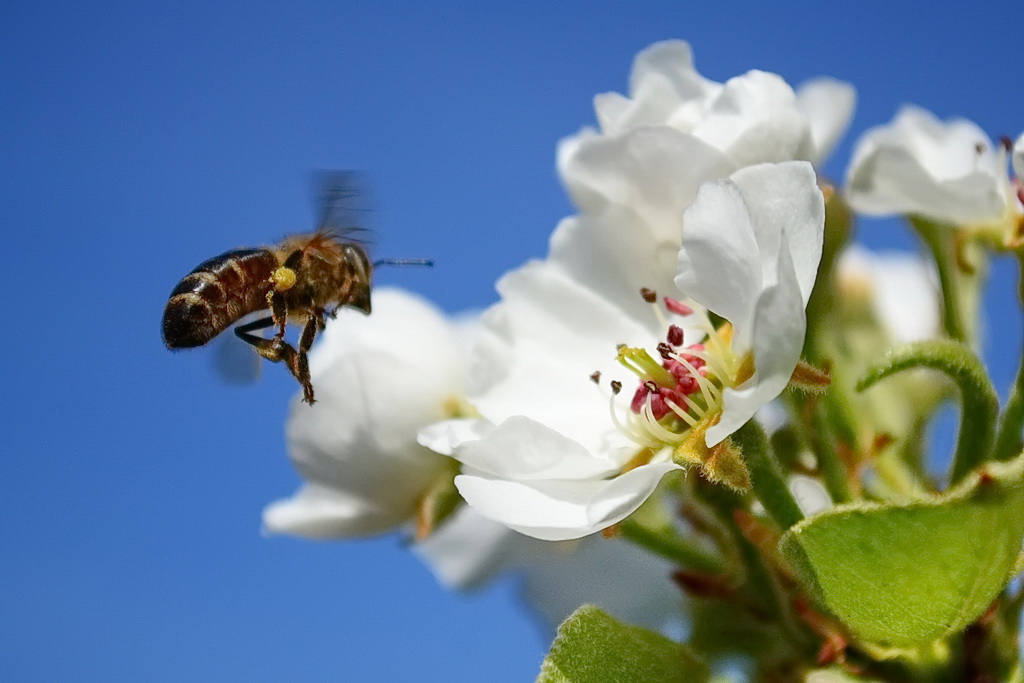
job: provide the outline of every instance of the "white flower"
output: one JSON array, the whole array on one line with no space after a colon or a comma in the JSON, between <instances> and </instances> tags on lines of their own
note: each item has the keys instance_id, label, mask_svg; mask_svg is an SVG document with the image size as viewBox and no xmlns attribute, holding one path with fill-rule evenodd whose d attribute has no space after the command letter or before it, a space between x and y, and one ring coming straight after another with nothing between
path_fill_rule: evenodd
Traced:
<instances>
[{"instance_id":1,"label":"white flower","mask_svg":"<svg viewBox=\"0 0 1024 683\"><path fill-rule=\"evenodd\" d=\"M905 105L891 123L870 129L858 141L847 175L847 199L856 211L870 215L911 214L960 225L972 225L996 223L1021 213L1020 203L1011 189L1007 171L1006 150L1001 146L995 146L975 124L963 118L942 122L925 109Z\"/></svg>"},{"instance_id":2,"label":"white flower","mask_svg":"<svg viewBox=\"0 0 1024 683\"><path fill-rule=\"evenodd\" d=\"M465 357L456 332L442 314L424 300L396 289L376 289L371 316L345 308L330 322L310 356L311 373L318 400L313 407L294 399L287 427L288 454L305 482L293 497L272 503L263 512L265 530L321 539L368 535L390 531L412 518L419 496L446 467L446 459L417 444L416 435L420 427L453 415L463 395Z\"/></svg>"},{"instance_id":3,"label":"white flower","mask_svg":"<svg viewBox=\"0 0 1024 683\"><path fill-rule=\"evenodd\" d=\"M629 282L632 277L655 276L647 229L630 230L644 213L632 212L633 222L618 222L622 234L633 235L648 247L608 253L608 268L589 273L575 259L564 263L554 254L588 250L589 234L564 221L552 237L553 256L509 274L498 284L503 301L484 314L469 395L482 420L436 424L421 431L420 442L463 462L463 473L454 480L464 499L480 513L526 534L551 541L578 538L619 522L645 501L666 473L679 468L670 456L696 423L720 419L706 434L709 447L729 436L784 388L798 360L805 328L804 310L820 257L824 215L823 200L810 165L806 161L746 168L726 180L705 184L687 211L675 285L697 303L691 311L671 298L665 305L695 330L671 325L636 293L611 296L589 283ZM630 407L621 418L615 404L608 415L609 394L586 380L594 369L605 368L618 345L618 362L634 373ZM733 323L730 329L715 330L697 304L704 305ZM659 343L659 361L645 349ZM600 224L608 215L587 218Z\"/></svg>"},{"instance_id":4,"label":"white flower","mask_svg":"<svg viewBox=\"0 0 1024 683\"><path fill-rule=\"evenodd\" d=\"M721 84L706 79L694 69L691 47L685 41L674 40L656 43L636 56L630 79L630 97L610 92L595 97L595 108L603 133L610 135L643 125L667 125L692 134L721 150L738 166L798 159L821 163L849 124L855 102L855 91L849 84L826 78L811 81L796 92L778 75L754 70Z\"/></svg>"},{"instance_id":5,"label":"white flower","mask_svg":"<svg viewBox=\"0 0 1024 683\"><path fill-rule=\"evenodd\" d=\"M673 567L671 563L618 539L591 538L553 544L524 536L478 514L470 507L464 506L427 539L413 546L414 551L447 587L472 590L500 573L511 572L522 576L522 596L531 612L537 614L551 631L582 604L597 604L623 621L663 631L677 624L683 609L682 593L669 579Z\"/></svg>"},{"instance_id":6,"label":"white flower","mask_svg":"<svg viewBox=\"0 0 1024 683\"><path fill-rule=\"evenodd\" d=\"M618 341L652 340L656 329L644 326L589 289L572 279L556 261L533 262L505 276L497 285L503 301L483 314L467 393L484 419L443 422L420 431L420 442L441 453L452 454L463 463L463 474L456 478L456 485L467 502L483 515L536 538L562 540L584 536L623 519L645 500L665 472L679 467L666 460L636 468L622 481L613 478L632 456L635 446L608 418L609 395L587 379L595 368L608 365Z\"/></svg>"},{"instance_id":7,"label":"white flower","mask_svg":"<svg viewBox=\"0 0 1024 683\"><path fill-rule=\"evenodd\" d=\"M837 276L842 292L863 294L869 299L876 316L885 329L891 343L908 343L938 337L941 333L941 325L937 277L926 261L916 254L895 251L872 252L854 243L841 254L837 267Z\"/></svg>"}]
</instances>

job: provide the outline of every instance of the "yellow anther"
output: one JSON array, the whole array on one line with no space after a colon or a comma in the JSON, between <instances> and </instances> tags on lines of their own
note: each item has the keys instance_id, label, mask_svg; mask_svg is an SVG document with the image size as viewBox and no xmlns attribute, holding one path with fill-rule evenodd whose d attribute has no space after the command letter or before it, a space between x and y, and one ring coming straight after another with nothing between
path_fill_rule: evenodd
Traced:
<instances>
[{"instance_id":1,"label":"yellow anther","mask_svg":"<svg viewBox=\"0 0 1024 683\"><path fill-rule=\"evenodd\" d=\"M276 269L271 276L270 281L274 284L276 291L285 291L293 287L297 280L297 274L293 269L283 266Z\"/></svg>"},{"instance_id":2,"label":"yellow anther","mask_svg":"<svg viewBox=\"0 0 1024 683\"><path fill-rule=\"evenodd\" d=\"M661 386L672 387L676 385L678 381L643 348L628 347L624 345L619 345L617 359L623 366L637 374L644 380L652 380Z\"/></svg>"}]
</instances>

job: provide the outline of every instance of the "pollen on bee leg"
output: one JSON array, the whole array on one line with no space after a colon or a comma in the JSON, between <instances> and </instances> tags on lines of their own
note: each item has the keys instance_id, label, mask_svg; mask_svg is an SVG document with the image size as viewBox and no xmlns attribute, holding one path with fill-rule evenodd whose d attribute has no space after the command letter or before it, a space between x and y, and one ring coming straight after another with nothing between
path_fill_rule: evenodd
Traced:
<instances>
[{"instance_id":1,"label":"pollen on bee leg","mask_svg":"<svg viewBox=\"0 0 1024 683\"><path fill-rule=\"evenodd\" d=\"M285 291L293 287L297 280L297 275L294 269L283 266L279 266L271 275L270 279L277 291Z\"/></svg>"}]
</instances>

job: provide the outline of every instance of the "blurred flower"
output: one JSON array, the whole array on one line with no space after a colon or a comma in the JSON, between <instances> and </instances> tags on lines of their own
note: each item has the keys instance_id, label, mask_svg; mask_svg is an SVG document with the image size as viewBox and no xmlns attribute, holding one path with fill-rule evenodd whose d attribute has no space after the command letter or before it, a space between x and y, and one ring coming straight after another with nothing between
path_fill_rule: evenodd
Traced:
<instances>
[{"instance_id":1,"label":"blurred flower","mask_svg":"<svg viewBox=\"0 0 1024 683\"><path fill-rule=\"evenodd\" d=\"M424 491L447 470L446 459L415 442L419 427L457 415L464 401L465 355L456 330L440 312L422 299L398 289L375 290L372 316L345 308L330 322L310 356L311 373L318 400L312 407L293 399L287 430L288 454L305 482L292 497L272 503L263 512L265 531L322 539L369 535L389 531L410 520Z\"/></svg>"},{"instance_id":2,"label":"blurred flower","mask_svg":"<svg viewBox=\"0 0 1024 683\"><path fill-rule=\"evenodd\" d=\"M792 160L822 161L848 126L855 103L856 93L850 84L827 78L817 79L804 85L796 92L777 74L754 70L721 84L704 78L695 69L690 45L680 39L655 43L636 56L630 78L630 96L606 92L595 97L595 109L603 134L612 135L640 126L666 125L693 135L722 151L738 167L759 163Z\"/></svg>"},{"instance_id":3,"label":"blurred flower","mask_svg":"<svg viewBox=\"0 0 1024 683\"><path fill-rule=\"evenodd\" d=\"M994 145L974 123L964 119L955 119L943 122L926 110L912 106L904 106L891 123L870 129L858 141L847 174L847 199L856 211L870 215L913 214L942 222L978 227L1018 220L1022 211L1020 199L1011 187L1007 170L1007 150L1001 145Z\"/></svg>"},{"instance_id":4,"label":"blurred flower","mask_svg":"<svg viewBox=\"0 0 1024 683\"><path fill-rule=\"evenodd\" d=\"M463 473L454 480L464 499L484 516L539 539L560 540L582 537L621 521L644 502L667 472L680 468L671 457L698 423L707 431L707 446L718 444L782 391L797 362L805 329L805 309L820 255L825 208L812 168L805 161L746 168L728 179L705 185L685 213L686 230L678 256L675 284L692 297L688 304L670 297L664 300L667 311L696 326L688 331L665 320L663 313L637 295L604 296L608 282L622 282L619 271L579 272L577 260L563 263L554 252L548 261L530 263L499 282L502 301L483 316L470 395L483 420L444 422L422 430L421 443L463 462ZM636 375L630 406L620 419L613 397L596 389L586 378L603 366L617 345L619 362ZM589 236L564 221L551 240L569 254L586 247ZM618 269L650 274L653 265L640 250L619 252ZM716 331L699 305L704 305L733 323ZM586 285L596 278L603 282L598 292ZM643 347L656 344L659 350L653 356ZM633 312L646 307L648 316Z\"/></svg>"},{"instance_id":5,"label":"blurred flower","mask_svg":"<svg viewBox=\"0 0 1024 683\"><path fill-rule=\"evenodd\" d=\"M472 507L464 506L427 539L413 546L414 552L430 567L441 582L453 589L474 589L500 573L509 572L522 576L521 596L530 611L537 615L551 632L570 614L582 604L597 604L622 620L664 632L677 625L683 610L682 594L669 578L673 567L671 563L622 540L597 537L558 543L544 542L512 531L503 525L482 517Z\"/></svg>"},{"instance_id":6,"label":"blurred flower","mask_svg":"<svg viewBox=\"0 0 1024 683\"><path fill-rule=\"evenodd\" d=\"M1014 146L1013 151L1012 161L1017 183L1018 195L1021 191L1022 178L1024 180L1024 133L1017 140Z\"/></svg>"},{"instance_id":7,"label":"blurred flower","mask_svg":"<svg viewBox=\"0 0 1024 683\"><path fill-rule=\"evenodd\" d=\"M842 337L833 356L833 386L845 389L864 444L884 444L880 452L870 453L872 475L864 477L865 484L883 495L924 495L924 491L908 484L913 479L904 473L908 465L923 469L927 453L923 447L925 431L934 420L934 410L942 401L952 398L953 385L944 375L921 368L899 373L863 392L854 391L852 386L894 346L942 337L941 300L937 275L932 264L916 254L893 251L874 252L853 244L840 255L836 271L836 312Z\"/></svg>"},{"instance_id":8,"label":"blurred flower","mask_svg":"<svg viewBox=\"0 0 1024 683\"><path fill-rule=\"evenodd\" d=\"M832 507L833 503L826 489L819 480L802 474L794 474L788 478L788 487L799 507L805 515L810 516Z\"/></svg>"},{"instance_id":9,"label":"blurred flower","mask_svg":"<svg viewBox=\"0 0 1024 683\"><path fill-rule=\"evenodd\" d=\"M915 254L894 251L873 252L855 244L846 249L840 256L837 273L841 293L845 301L852 303L854 299L866 300L884 329L889 344L914 342L938 337L942 332L937 277L927 261Z\"/></svg>"}]
</instances>

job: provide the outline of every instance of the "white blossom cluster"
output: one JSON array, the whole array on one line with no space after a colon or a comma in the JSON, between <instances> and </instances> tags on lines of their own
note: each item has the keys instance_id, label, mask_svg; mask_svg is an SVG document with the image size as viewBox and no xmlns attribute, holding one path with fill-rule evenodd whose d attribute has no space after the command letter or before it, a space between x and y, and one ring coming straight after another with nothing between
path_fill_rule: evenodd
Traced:
<instances>
[{"instance_id":1,"label":"white blossom cluster","mask_svg":"<svg viewBox=\"0 0 1024 683\"><path fill-rule=\"evenodd\" d=\"M753 70L718 84L696 71L688 43L668 40L643 50L634 61L628 94L606 93L594 98L598 129L587 128L558 144L557 170L579 213L563 219L551 233L549 255L505 274L496 284L501 299L465 328L417 296L397 290L377 289L371 317L343 310L310 356L317 405L294 403L287 429L289 454L306 483L295 495L266 507L265 530L314 538L341 538L385 532L410 525L429 493L447 480L465 503L415 548L448 585L471 586L510 566L527 571L530 595L554 623L583 601L621 601L620 617L658 627L677 609L678 593L665 578L667 563L594 534L622 522L655 494L665 476L686 467L677 454L698 433L707 449L717 446L781 394L799 362L807 325L806 310L822 254L827 186L814 170L844 133L855 109L853 87L832 79L816 79L795 90L776 74ZM922 109L906 106L891 123L868 131L856 145L843 193L853 210L869 215L910 214L1021 240L1024 135L1013 145L995 144L968 120L940 121ZM932 273L912 256L878 257L858 248L841 257L840 277L863 280L894 342L936 335L938 312ZM614 573L657 577L637 584L636 594L603 589Z\"/></svg>"}]
</instances>

